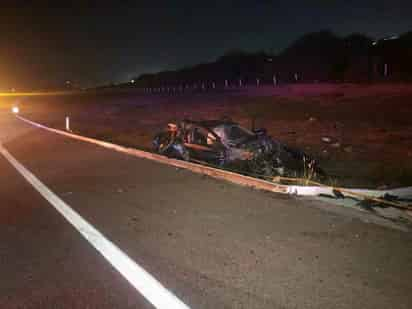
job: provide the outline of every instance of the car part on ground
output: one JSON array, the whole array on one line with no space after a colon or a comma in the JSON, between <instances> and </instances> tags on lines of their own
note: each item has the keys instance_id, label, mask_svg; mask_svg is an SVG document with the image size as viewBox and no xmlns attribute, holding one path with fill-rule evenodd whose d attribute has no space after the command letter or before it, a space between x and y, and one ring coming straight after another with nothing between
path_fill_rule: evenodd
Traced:
<instances>
[{"instance_id":1,"label":"car part on ground","mask_svg":"<svg viewBox=\"0 0 412 309\"><path fill-rule=\"evenodd\" d=\"M216 120L198 121L184 120L176 124L169 124L167 129L157 134L153 140L154 151L167 156L188 161L192 160L252 175L263 178L282 176L302 177L313 179L324 177L325 173L320 168L318 162L302 151L288 146L268 136L265 129L251 131L230 120Z\"/></svg>"}]
</instances>

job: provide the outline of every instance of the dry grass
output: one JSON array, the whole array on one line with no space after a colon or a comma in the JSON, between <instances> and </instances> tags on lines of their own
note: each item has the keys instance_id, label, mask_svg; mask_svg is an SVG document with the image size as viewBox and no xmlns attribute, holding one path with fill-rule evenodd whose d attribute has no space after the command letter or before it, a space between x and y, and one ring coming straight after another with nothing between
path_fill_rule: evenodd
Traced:
<instances>
[{"instance_id":1,"label":"dry grass","mask_svg":"<svg viewBox=\"0 0 412 309\"><path fill-rule=\"evenodd\" d=\"M88 94L59 97L33 97L20 99L23 114L27 117L58 128L64 128L64 117L68 114L71 118L72 129L76 132L132 147L150 149L153 134L164 127L168 122L185 118L200 119L220 118L226 115L248 127L254 122L256 127L266 127L273 137L292 146L300 148L320 159L321 164L328 173L335 184L374 187L384 185L389 186L411 184L411 167L407 163L412 157L412 105L410 101L412 88L404 85L374 86L350 85L333 86L327 85L307 85L288 88L284 87L264 97L256 93L216 93L188 94L176 96L154 96L125 93L113 94ZM322 135L330 137L336 142L334 145L321 142ZM260 94L266 94L264 89Z\"/></svg>"}]
</instances>

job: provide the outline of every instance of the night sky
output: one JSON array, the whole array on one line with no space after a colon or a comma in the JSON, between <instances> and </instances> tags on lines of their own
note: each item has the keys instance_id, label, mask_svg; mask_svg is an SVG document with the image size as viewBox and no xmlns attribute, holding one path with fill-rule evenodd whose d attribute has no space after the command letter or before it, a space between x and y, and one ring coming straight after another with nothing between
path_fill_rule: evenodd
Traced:
<instances>
[{"instance_id":1,"label":"night sky","mask_svg":"<svg viewBox=\"0 0 412 309\"><path fill-rule=\"evenodd\" d=\"M412 30L412 0L357 0L332 0L242 1L153 1L118 1L112 4L102 1L81 1L90 5L75 5L66 0L66 7L57 7L26 5L0 6L0 91L13 87L17 89L28 87L32 88L63 84L65 80L70 80L83 87L125 81L142 73L160 71L213 60L228 50L241 48L250 51L264 50L278 52L304 33L329 29L342 36L354 32L360 32L375 38L379 38Z\"/></svg>"}]
</instances>

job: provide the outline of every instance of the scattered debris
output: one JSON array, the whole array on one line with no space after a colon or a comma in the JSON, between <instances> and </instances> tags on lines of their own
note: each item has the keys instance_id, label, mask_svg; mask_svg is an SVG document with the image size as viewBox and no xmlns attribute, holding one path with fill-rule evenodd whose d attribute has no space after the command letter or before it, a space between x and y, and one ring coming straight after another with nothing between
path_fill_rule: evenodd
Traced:
<instances>
[{"instance_id":1,"label":"scattered debris","mask_svg":"<svg viewBox=\"0 0 412 309\"><path fill-rule=\"evenodd\" d=\"M385 184L383 184L379 186L378 185L377 190L387 190L389 187Z\"/></svg>"},{"instance_id":2,"label":"scattered debris","mask_svg":"<svg viewBox=\"0 0 412 309\"><path fill-rule=\"evenodd\" d=\"M322 156L325 157L329 156L329 153L327 149L323 149L322 152Z\"/></svg>"},{"instance_id":3,"label":"scattered debris","mask_svg":"<svg viewBox=\"0 0 412 309\"><path fill-rule=\"evenodd\" d=\"M335 130L340 129L344 126L343 125L341 122L335 122L333 126Z\"/></svg>"},{"instance_id":4,"label":"scattered debris","mask_svg":"<svg viewBox=\"0 0 412 309\"><path fill-rule=\"evenodd\" d=\"M360 208L361 208L368 211L374 211L374 202L366 199L361 201L357 204Z\"/></svg>"},{"instance_id":5,"label":"scattered debris","mask_svg":"<svg viewBox=\"0 0 412 309\"><path fill-rule=\"evenodd\" d=\"M326 137L322 137L321 140L322 142L327 143L327 144L332 143L332 138L328 137L324 136Z\"/></svg>"},{"instance_id":6,"label":"scattered debris","mask_svg":"<svg viewBox=\"0 0 412 309\"><path fill-rule=\"evenodd\" d=\"M392 219L397 220L395 219L400 219L405 217L405 212L399 209L392 207L374 207L373 210L380 215L386 218Z\"/></svg>"},{"instance_id":7,"label":"scattered debris","mask_svg":"<svg viewBox=\"0 0 412 309\"><path fill-rule=\"evenodd\" d=\"M338 190L333 189L335 190L332 191L336 198L345 198L345 196Z\"/></svg>"},{"instance_id":8,"label":"scattered debris","mask_svg":"<svg viewBox=\"0 0 412 309\"><path fill-rule=\"evenodd\" d=\"M346 146L343 148L344 152L348 153L352 153L353 151L353 147L351 146Z\"/></svg>"}]
</instances>

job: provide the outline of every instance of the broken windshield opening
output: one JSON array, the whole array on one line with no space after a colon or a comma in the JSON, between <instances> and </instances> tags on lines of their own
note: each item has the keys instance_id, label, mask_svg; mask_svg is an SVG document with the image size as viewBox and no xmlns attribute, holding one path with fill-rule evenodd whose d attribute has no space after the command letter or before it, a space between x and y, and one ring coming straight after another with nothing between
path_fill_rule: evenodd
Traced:
<instances>
[{"instance_id":1,"label":"broken windshield opening","mask_svg":"<svg viewBox=\"0 0 412 309\"><path fill-rule=\"evenodd\" d=\"M242 127L238 126L231 126L229 129L228 135L228 139L232 141L234 141L238 143L243 142L255 136L256 135L252 132Z\"/></svg>"}]
</instances>

